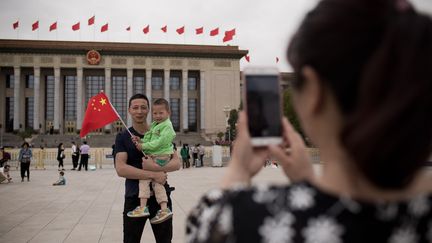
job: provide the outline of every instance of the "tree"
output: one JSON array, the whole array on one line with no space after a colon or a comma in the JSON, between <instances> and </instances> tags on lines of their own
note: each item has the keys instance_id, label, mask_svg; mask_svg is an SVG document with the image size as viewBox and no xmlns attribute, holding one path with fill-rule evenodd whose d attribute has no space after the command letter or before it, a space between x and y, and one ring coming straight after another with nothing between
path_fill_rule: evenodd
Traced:
<instances>
[{"instance_id":1,"label":"tree","mask_svg":"<svg viewBox=\"0 0 432 243\"><path fill-rule=\"evenodd\" d=\"M294 109L292 102L291 93L290 89L288 89L283 92L283 110L284 114L288 119L291 123L295 129L297 131L301 134L304 139L304 133L301 127L300 122Z\"/></svg>"},{"instance_id":2,"label":"tree","mask_svg":"<svg viewBox=\"0 0 432 243\"><path fill-rule=\"evenodd\" d=\"M217 135L218 139L221 140L223 139L221 138L225 135L224 134L223 132L219 132Z\"/></svg>"},{"instance_id":3,"label":"tree","mask_svg":"<svg viewBox=\"0 0 432 243\"><path fill-rule=\"evenodd\" d=\"M229 131L230 139L228 140L233 141L235 139L236 131L236 125L238 118L238 111L235 109L231 109L230 112L228 121L229 127Z\"/></svg>"}]
</instances>

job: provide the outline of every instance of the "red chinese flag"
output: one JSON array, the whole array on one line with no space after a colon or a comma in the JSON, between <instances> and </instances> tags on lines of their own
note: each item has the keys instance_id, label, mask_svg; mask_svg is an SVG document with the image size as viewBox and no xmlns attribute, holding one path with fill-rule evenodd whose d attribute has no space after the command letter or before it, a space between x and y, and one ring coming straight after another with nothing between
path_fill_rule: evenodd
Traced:
<instances>
[{"instance_id":1,"label":"red chinese flag","mask_svg":"<svg viewBox=\"0 0 432 243\"><path fill-rule=\"evenodd\" d=\"M131 27L129 25L126 29L126 31L130 31L131 29Z\"/></svg>"},{"instance_id":2,"label":"red chinese flag","mask_svg":"<svg viewBox=\"0 0 432 243\"><path fill-rule=\"evenodd\" d=\"M167 25L165 25L165 26L160 29L165 33L167 32Z\"/></svg>"},{"instance_id":3,"label":"red chinese flag","mask_svg":"<svg viewBox=\"0 0 432 243\"><path fill-rule=\"evenodd\" d=\"M225 35L228 36L234 36L236 33L235 27L234 29L227 31L225 31Z\"/></svg>"},{"instance_id":4,"label":"red chinese flag","mask_svg":"<svg viewBox=\"0 0 432 243\"><path fill-rule=\"evenodd\" d=\"M33 23L32 26L32 31L34 31L38 29L39 27L39 21L37 21Z\"/></svg>"},{"instance_id":5,"label":"red chinese flag","mask_svg":"<svg viewBox=\"0 0 432 243\"><path fill-rule=\"evenodd\" d=\"M57 22L54 22L54 23L50 25L49 30L50 32L57 29Z\"/></svg>"},{"instance_id":6,"label":"red chinese flag","mask_svg":"<svg viewBox=\"0 0 432 243\"><path fill-rule=\"evenodd\" d=\"M247 62L250 62L250 56L246 55L245 54L245 58Z\"/></svg>"},{"instance_id":7,"label":"red chinese flag","mask_svg":"<svg viewBox=\"0 0 432 243\"><path fill-rule=\"evenodd\" d=\"M223 42L231 41L233 38L233 36L229 35L225 35L223 39Z\"/></svg>"},{"instance_id":8,"label":"red chinese flag","mask_svg":"<svg viewBox=\"0 0 432 243\"><path fill-rule=\"evenodd\" d=\"M17 22L13 23L13 29L17 29L19 26L19 21L15 21Z\"/></svg>"},{"instance_id":9,"label":"red chinese flag","mask_svg":"<svg viewBox=\"0 0 432 243\"><path fill-rule=\"evenodd\" d=\"M147 25L147 26L143 28L143 33L145 34L149 33L149 25Z\"/></svg>"},{"instance_id":10,"label":"red chinese flag","mask_svg":"<svg viewBox=\"0 0 432 243\"><path fill-rule=\"evenodd\" d=\"M92 17L88 19L88 24L89 26L94 24L95 22L95 16L92 16Z\"/></svg>"},{"instance_id":11,"label":"red chinese flag","mask_svg":"<svg viewBox=\"0 0 432 243\"><path fill-rule=\"evenodd\" d=\"M204 29L202 28L204 27L199 27L201 28L196 28L195 31L196 31L196 35L203 34Z\"/></svg>"},{"instance_id":12,"label":"red chinese flag","mask_svg":"<svg viewBox=\"0 0 432 243\"><path fill-rule=\"evenodd\" d=\"M181 27L177 29L176 28L176 32L180 35L184 33L185 27L183 26Z\"/></svg>"},{"instance_id":13,"label":"red chinese flag","mask_svg":"<svg viewBox=\"0 0 432 243\"><path fill-rule=\"evenodd\" d=\"M72 30L75 31L79 30L80 28L80 22L77 23L72 26Z\"/></svg>"},{"instance_id":14,"label":"red chinese flag","mask_svg":"<svg viewBox=\"0 0 432 243\"><path fill-rule=\"evenodd\" d=\"M210 36L215 36L219 34L219 28L216 28L210 31Z\"/></svg>"},{"instance_id":15,"label":"red chinese flag","mask_svg":"<svg viewBox=\"0 0 432 243\"><path fill-rule=\"evenodd\" d=\"M234 35L236 34L235 27L234 29L227 31L225 31L225 35L223 39L223 42L226 42L232 40Z\"/></svg>"},{"instance_id":16,"label":"red chinese flag","mask_svg":"<svg viewBox=\"0 0 432 243\"><path fill-rule=\"evenodd\" d=\"M107 23L101 27L101 32L104 32L108 31L108 23Z\"/></svg>"},{"instance_id":17,"label":"red chinese flag","mask_svg":"<svg viewBox=\"0 0 432 243\"><path fill-rule=\"evenodd\" d=\"M91 131L102 127L119 119L118 115L112 106L107 96L102 92L92 97L91 97L88 103L82 126L80 133L80 137L83 137Z\"/></svg>"}]
</instances>

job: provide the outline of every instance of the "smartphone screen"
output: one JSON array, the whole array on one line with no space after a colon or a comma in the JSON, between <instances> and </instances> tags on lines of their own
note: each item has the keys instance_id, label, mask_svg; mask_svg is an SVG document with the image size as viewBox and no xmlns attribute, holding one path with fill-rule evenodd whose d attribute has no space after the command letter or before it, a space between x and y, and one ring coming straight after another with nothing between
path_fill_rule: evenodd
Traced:
<instances>
[{"instance_id":1,"label":"smartphone screen","mask_svg":"<svg viewBox=\"0 0 432 243\"><path fill-rule=\"evenodd\" d=\"M278 74L249 75L247 73L245 76L246 85L245 83L246 91L246 111L248 118L249 131L252 139L258 141L255 145L262 145L280 143L281 139L281 106L280 99L279 76Z\"/></svg>"}]
</instances>

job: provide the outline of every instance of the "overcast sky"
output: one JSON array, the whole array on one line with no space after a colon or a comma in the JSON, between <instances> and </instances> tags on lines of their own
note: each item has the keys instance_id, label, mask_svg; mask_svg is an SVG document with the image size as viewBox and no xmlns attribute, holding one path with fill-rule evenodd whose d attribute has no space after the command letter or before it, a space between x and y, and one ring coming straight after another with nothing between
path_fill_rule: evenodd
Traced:
<instances>
[{"instance_id":1,"label":"overcast sky","mask_svg":"<svg viewBox=\"0 0 432 243\"><path fill-rule=\"evenodd\" d=\"M237 45L242 49L249 51L250 59L250 64L241 59L241 68L247 65L277 65L280 70L285 71L291 70L285 59L285 52L288 41L304 16L306 12L316 5L318 0L168 0L72 0L0 0L0 39L22 39L92 41L156 43L227 45ZM222 40L224 31L236 28L236 35L233 40L224 44ZM414 0L419 8L432 10L432 0ZM209 30L219 27L220 33L215 37L209 37ZM184 35L179 36L174 30L184 25L186 29ZM49 25L57 21L58 31L48 32ZM204 26L204 35L195 36L195 28ZM87 26L87 20L94 15L96 16L95 26ZM39 19L39 30L33 32L30 25ZM80 31L72 31L72 25L78 22L82 23ZM100 33L101 26L109 22L109 30L104 33ZM146 25L150 25L150 34L144 35L142 30ZM12 24L19 19L19 30L13 30ZM168 33L164 34L160 29L163 25L168 25ZM126 31L127 26L131 26L131 32ZM276 57L280 57L280 62L276 64Z\"/></svg>"}]
</instances>

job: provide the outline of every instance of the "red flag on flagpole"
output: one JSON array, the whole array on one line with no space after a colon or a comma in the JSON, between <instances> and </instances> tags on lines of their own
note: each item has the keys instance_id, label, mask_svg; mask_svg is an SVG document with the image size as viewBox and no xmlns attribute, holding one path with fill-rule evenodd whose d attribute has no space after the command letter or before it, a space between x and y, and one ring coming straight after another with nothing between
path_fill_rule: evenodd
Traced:
<instances>
[{"instance_id":1,"label":"red flag on flagpole","mask_svg":"<svg viewBox=\"0 0 432 243\"><path fill-rule=\"evenodd\" d=\"M32 31L34 31L38 29L39 27L39 21L37 21L33 23L32 26Z\"/></svg>"},{"instance_id":2,"label":"red flag on flagpole","mask_svg":"<svg viewBox=\"0 0 432 243\"><path fill-rule=\"evenodd\" d=\"M19 26L19 21L15 21L17 22L13 23L13 28L14 30L18 28Z\"/></svg>"},{"instance_id":3,"label":"red flag on flagpole","mask_svg":"<svg viewBox=\"0 0 432 243\"><path fill-rule=\"evenodd\" d=\"M50 32L57 29L57 22L54 22L54 23L50 25L49 30Z\"/></svg>"},{"instance_id":4,"label":"red flag on flagpole","mask_svg":"<svg viewBox=\"0 0 432 243\"><path fill-rule=\"evenodd\" d=\"M245 58L247 62L250 62L250 56L249 55L245 55Z\"/></svg>"},{"instance_id":5,"label":"red flag on flagpole","mask_svg":"<svg viewBox=\"0 0 432 243\"><path fill-rule=\"evenodd\" d=\"M216 28L210 31L210 36L215 36L219 34L219 28Z\"/></svg>"},{"instance_id":6,"label":"red flag on flagpole","mask_svg":"<svg viewBox=\"0 0 432 243\"><path fill-rule=\"evenodd\" d=\"M130 31L131 29L131 27L129 25L126 29L126 31Z\"/></svg>"},{"instance_id":7,"label":"red flag on flagpole","mask_svg":"<svg viewBox=\"0 0 432 243\"><path fill-rule=\"evenodd\" d=\"M176 28L176 32L180 35L184 33L185 27L186 26L183 26L181 27L177 29Z\"/></svg>"},{"instance_id":8,"label":"red flag on flagpole","mask_svg":"<svg viewBox=\"0 0 432 243\"><path fill-rule=\"evenodd\" d=\"M196 35L203 34L204 29L202 28L204 27L199 27L201 28L196 28L195 31L196 31Z\"/></svg>"},{"instance_id":9,"label":"red flag on flagpole","mask_svg":"<svg viewBox=\"0 0 432 243\"><path fill-rule=\"evenodd\" d=\"M101 32L104 32L108 31L108 23L107 23L101 27Z\"/></svg>"},{"instance_id":10,"label":"red flag on flagpole","mask_svg":"<svg viewBox=\"0 0 432 243\"><path fill-rule=\"evenodd\" d=\"M167 25L165 25L165 26L160 29L165 33L167 32Z\"/></svg>"},{"instance_id":11,"label":"red flag on flagpole","mask_svg":"<svg viewBox=\"0 0 432 243\"><path fill-rule=\"evenodd\" d=\"M92 17L88 19L88 26L93 25L95 22L95 15L93 16Z\"/></svg>"},{"instance_id":12,"label":"red flag on flagpole","mask_svg":"<svg viewBox=\"0 0 432 243\"><path fill-rule=\"evenodd\" d=\"M145 34L149 33L149 25L147 25L147 26L143 28L143 33Z\"/></svg>"},{"instance_id":13,"label":"red flag on flagpole","mask_svg":"<svg viewBox=\"0 0 432 243\"><path fill-rule=\"evenodd\" d=\"M72 26L72 30L75 31L79 30L80 28L80 22L77 23Z\"/></svg>"},{"instance_id":14,"label":"red flag on flagpole","mask_svg":"<svg viewBox=\"0 0 432 243\"><path fill-rule=\"evenodd\" d=\"M234 29L227 31L225 31L225 35L223 39L223 42L226 42L232 40L234 35L236 34L235 27Z\"/></svg>"},{"instance_id":15,"label":"red flag on flagpole","mask_svg":"<svg viewBox=\"0 0 432 243\"><path fill-rule=\"evenodd\" d=\"M80 133L80 137L83 137L91 131L102 127L119 119L119 117L117 113L112 106L107 96L102 92L90 98L89 103L88 101L86 112L83 120L82 127Z\"/></svg>"}]
</instances>

